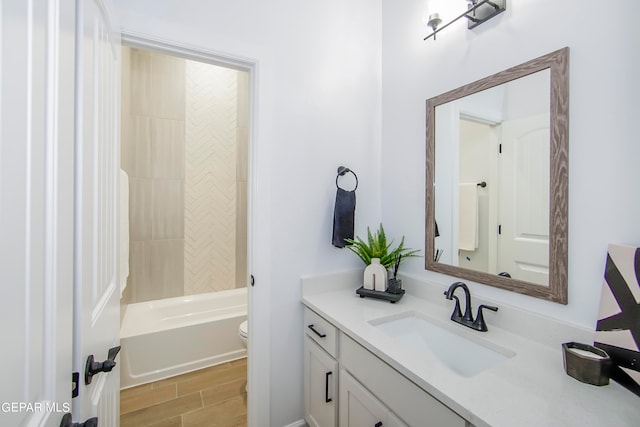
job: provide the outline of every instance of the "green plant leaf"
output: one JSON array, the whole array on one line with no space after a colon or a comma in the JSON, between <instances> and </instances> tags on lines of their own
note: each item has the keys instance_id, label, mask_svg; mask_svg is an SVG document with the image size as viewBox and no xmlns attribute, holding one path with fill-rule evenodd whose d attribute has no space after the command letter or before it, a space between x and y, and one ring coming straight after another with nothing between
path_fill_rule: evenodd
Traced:
<instances>
[{"instance_id":1,"label":"green plant leaf","mask_svg":"<svg viewBox=\"0 0 640 427\"><path fill-rule=\"evenodd\" d=\"M389 270L395 263L399 255L403 255L401 261L407 258L418 256L419 250L413 250L404 246L405 242L405 237L403 236L397 248L391 249L393 245L393 239L389 243L381 222L377 231L372 233L370 227L367 227L367 242L357 236L356 239L345 239L350 245L346 247L358 256L366 265L370 264L372 258L379 258L382 265Z\"/></svg>"}]
</instances>

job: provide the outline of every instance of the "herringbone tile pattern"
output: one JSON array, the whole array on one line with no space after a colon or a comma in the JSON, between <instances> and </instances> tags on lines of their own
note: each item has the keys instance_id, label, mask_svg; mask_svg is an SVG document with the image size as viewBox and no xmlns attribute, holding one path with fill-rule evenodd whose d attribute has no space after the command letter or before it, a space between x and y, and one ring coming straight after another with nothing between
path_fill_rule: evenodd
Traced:
<instances>
[{"instance_id":1,"label":"herringbone tile pattern","mask_svg":"<svg viewBox=\"0 0 640 427\"><path fill-rule=\"evenodd\" d=\"M184 276L185 295L189 295L235 288L236 274L235 258L236 254L236 187L237 151L236 147L237 119L237 71L187 60L186 68L185 119L185 187L184 230L185 241Z\"/></svg>"}]
</instances>

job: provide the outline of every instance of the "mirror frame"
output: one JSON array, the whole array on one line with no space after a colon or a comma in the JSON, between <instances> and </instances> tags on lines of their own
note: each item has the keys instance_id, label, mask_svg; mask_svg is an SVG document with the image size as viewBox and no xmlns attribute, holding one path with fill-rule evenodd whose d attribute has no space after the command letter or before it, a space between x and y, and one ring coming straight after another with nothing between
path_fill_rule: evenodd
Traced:
<instances>
[{"instance_id":1,"label":"mirror frame","mask_svg":"<svg viewBox=\"0 0 640 427\"><path fill-rule=\"evenodd\" d=\"M426 100L426 218L425 269L539 298L567 305L568 284L567 280L568 272L568 119L569 89L568 85L569 47L561 49ZM458 99L540 71L550 68L550 117L550 158L549 283L548 287L497 275L439 263L434 261L435 236L435 192L434 186L435 169L435 107Z\"/></svg>"}]
</instances>

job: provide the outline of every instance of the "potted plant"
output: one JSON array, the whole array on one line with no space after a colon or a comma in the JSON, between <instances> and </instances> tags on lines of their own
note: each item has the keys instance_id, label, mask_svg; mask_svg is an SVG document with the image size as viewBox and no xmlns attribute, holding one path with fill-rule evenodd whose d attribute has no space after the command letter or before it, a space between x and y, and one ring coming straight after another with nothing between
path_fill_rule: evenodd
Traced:
<instances>
[{"instance_id":1,"label":"potted plant","mask_svg":"<svg viewBox=\"0 0 640 427\"><path fill-rule=\"evenodd\" d=\"M397 273L397 267L403 258L415 257L419 251L404 247L404 235L400 243L397 247L392 249L393 241L387 242L386 235L382 223L380 223L379 228L373 235L371 231L367 226L367 242L356 236L356 239L344 239L350 244L346 247L353 252L367 265L371 264L371 258L379 258L382 265L388 270L394 265Z\"/></svg>"}]
</instances>

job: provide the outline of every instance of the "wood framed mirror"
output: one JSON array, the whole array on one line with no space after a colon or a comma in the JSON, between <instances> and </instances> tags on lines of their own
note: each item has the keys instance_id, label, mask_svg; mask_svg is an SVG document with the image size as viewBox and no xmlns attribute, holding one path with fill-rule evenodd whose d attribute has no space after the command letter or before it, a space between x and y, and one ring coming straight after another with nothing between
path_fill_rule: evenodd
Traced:
<instances>
[{"instance_id":1,"label":"wood framed mirror","mask_svg":"<svg viewBox=\"0 0 640 427\"><path fill-rule=\"evenodd\" d=\"M426 104L426 222L425 269L564 304L567 303L568 236L568 78L569 49L564 48L429 99Z\"/></svg>"}]
</instances>

